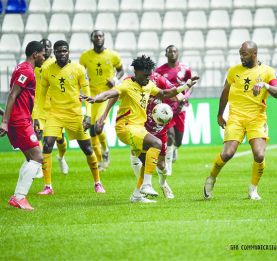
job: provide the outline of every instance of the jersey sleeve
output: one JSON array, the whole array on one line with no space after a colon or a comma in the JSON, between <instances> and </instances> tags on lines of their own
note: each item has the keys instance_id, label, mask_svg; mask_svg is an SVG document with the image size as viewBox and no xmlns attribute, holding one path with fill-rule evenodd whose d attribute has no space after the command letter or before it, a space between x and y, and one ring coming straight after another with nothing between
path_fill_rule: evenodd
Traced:
<instances>
[{"instance_id":1,"label":"jersey sleeve","mask_svg":"<svg viewBox=\"0 0 277 261\"><path fill-rule=\"evenodd\" d=\"M267 71L267 75L266 79L267 77L266 82L268 83L272 80L276 78L275 70L271 67L269 67L269 70Z\"/></svg>"},{"instance_id":2,"label":"jersey sleeve","mask_svg":"<svg viewBox=\"0 0 277 261\"><path fill-rule=\"evenodd\" d=\"M49 86L48 75L48 70L46 69L42 71L41 78L41 84L40 93L38 93L39 97L38 98L37 106L35 114L36 118L39 118L43 113L43 109L46 101L46 97ZM49 68L48 66L47 68Z\"/></svg>"},{"instance_id":3,"label":"jersey sleeve","mask_svg":"<svg viewBox=\"0 0 277 261\"><path fill-rule=\"evenodd\" d=\"M17 85L24 89L26 88L31 81L33 81L34 77L34 73L32 71L28 70L18 70L15 77L14 85Z\"/></svg>"},{"instance_id":4,"label":"jersey sleeve","mask_svg":"<svg viewBox=\"0 0 277 261\"><path fill-rule=\"evenodd\" d=\"M85 68L83 66L79 66L79 76L78 78L79 84L84 95L85 94L86 96L90 96L90 92L89 83L87 79ZM87 116L91 116L91 104L85 101L84 103L86 108L86 114Z\"/></svg>"},{"instance_id":5,"label":"jersey sleeve","mask_svg":"<svg viewBox=\"0 0 277 261\"><path fill-rule=\"evenodd\" d=\"M87 68L86 60L86 56L84 52L83 55L82 53L79 59L79 63L86 68Z\"/></svg>"},{"instance_id":6,"label":"jersey sleeve","mask_svg":"<svg viewBox=\"0 0 277 261\"><path fill-rule=\"evenodd\" d=\"M234 81L234 76L233 78L234 74L234 69L232 68L230 68L227 73L227 74L226 78L229 85L231 85Z\"/></svg>"},{"instance_id":7,"label":"jersey sleeve","mask_svg":"<svg viewBox=\"0 0 277 261\"><path fill-rule=\"evenodd\" d=\"M162 90L160 89L154 84L153 83L150 93L150 95L155 96Z\"/></svg>"},{"instance_id":8,"label":"jersey sleeve","mask_svg":"<svg viewBox=\"0 0 277 261\"><path fill-rule=\"evenodd\" d=\"M113 64L116 69L120 68L122 65L121 59L119 54L115 52L114 53L113 60Z\"/></svg>"},{"instance_id":9,"label":"jersey sleeve","mask_svg":"<svg viewBox=\"0 0 277 261\"><path fill-rule=\"evenodd\" d=\"M120 84L112 88L115 90L119 93L120 96L127 91L127 85L125 84Z\"/></svg>"}]
</instances>

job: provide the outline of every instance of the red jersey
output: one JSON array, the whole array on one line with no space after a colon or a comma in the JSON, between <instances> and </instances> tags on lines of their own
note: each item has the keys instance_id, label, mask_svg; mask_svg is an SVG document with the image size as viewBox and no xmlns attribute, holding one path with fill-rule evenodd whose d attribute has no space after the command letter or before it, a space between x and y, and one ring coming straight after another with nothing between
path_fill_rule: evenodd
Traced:
<instances>
[{"instance_id":1,"label":"red jersey","mask_svg":"<svg viewBox=\"0 0 277 261\"><path fill-rule=\"evenodd\" d=\"M36 82L33 65L26 61L19 64L15 69L12 74L10 84L10 89L12 89L14 85L18 85L22 88L22 92L20 94L16 99L10 116L9 123L12 125L18 121L26 119L31 119L31 116L33 108L35 91Z\"/></svg>"}]
</instances>

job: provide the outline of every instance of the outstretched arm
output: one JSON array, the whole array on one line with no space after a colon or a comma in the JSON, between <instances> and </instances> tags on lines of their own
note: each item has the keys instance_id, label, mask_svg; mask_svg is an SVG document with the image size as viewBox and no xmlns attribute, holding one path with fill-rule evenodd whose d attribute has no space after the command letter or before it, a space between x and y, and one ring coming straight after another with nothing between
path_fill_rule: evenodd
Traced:
<instances>
[{"instance_id":1,"label":"outstretched arm","mask_svg":"<svg viewBox=\"0 0 277 261\"><path fill-rule=\"evenodd\" d=\"M112 98L118 97L119 95L118 91L113 89L106 91L99 94L93 97L89 97L85 95L81 94L80 97L81 99L85 100L90 103L100 103Z\"/></svg>"},{"instance_id":2,"label":"outstretched arm","mask_svg":"<svg viewBox=\"0 0 277 261\"><path fill-rule=\"evenodd\" d=\"M224 88L221 95L219 104L219 108L218 112L217 119L219 126L220 126L224 129L226 125L226 122L224 118L223 119L223 114L225 109L228 102L228 98L230 89L230 85L226 79L224 86Z\"/></svg>"}]
</instances>

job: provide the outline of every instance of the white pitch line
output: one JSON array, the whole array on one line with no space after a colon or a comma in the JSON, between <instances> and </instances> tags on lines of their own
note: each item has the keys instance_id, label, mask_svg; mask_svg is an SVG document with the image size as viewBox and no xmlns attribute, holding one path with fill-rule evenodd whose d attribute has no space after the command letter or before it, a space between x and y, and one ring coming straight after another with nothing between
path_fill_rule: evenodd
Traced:
<instances>
[{"instance_id":1,"label":"white pitch line","mask_svg":"<svg viewBox=\"0 0 277 261\"><path fill-rule=\"evenodd\" d=\"M236 153L234 156L234 158L241 157L247 155L252 154L252 150L246 150L248 151L240 152ZM277 145L270 145L265 149L268 150L272 150L277 148Z\"/></svg>"}]
</instances>

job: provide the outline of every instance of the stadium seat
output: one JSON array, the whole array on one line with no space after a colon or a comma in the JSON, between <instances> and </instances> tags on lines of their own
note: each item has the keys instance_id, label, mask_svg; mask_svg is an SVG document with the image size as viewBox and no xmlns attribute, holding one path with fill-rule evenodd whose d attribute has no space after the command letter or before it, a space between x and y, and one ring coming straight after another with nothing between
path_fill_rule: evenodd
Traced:
<instances>
[{"instance_id":1,"label":"stadium seat","mask_svg":"<svg viewBox=\"0 0 277 261\"><path fill-rule=\"evenodd\" d=\"M256 0L256 7L272 7L276 8L277 4L277 1L275 0Z\"/></svg>"},{"instance_id":2,"label":"stadium seat","mask_svg":"<svg viewBox=\"0 0 277 261\"><path fill-rule=\"evenodd\" d=\"M166 0L165 6L165 10L171 10L186 11L187 9L187 0Z\"/></svg>"},{"instance_id":3,"label":"stadium seat","mask_svg":"<svg viewBox=\"0 0 277 261\"><path fill-rule=\"evenodd\" d=\"M180 11L170 11L166 12L164 17L163 24L163 29L166 30L183 30L185 26L184 22L184 18L182 12Z\"/></svg>"},{"instance_id":4,"label":"stadium seat","mask_svg":"<svg viewBox=\"0 0 277 261\"><path fill-rule=\"evenodd\" d=\"M270 48L268 47L273 47L273 38L272 33L270 28L255 28L253 32L252 40L257 44L259 48L261 47L265 47Z\"/></svg>"},{"instance_id":5,"label":"stadium seat","mask_svg":"<svg viewBox=\"0 0 277 261\"><path fill-rule=\"evenodd\" d=\"M275 32L274 43L275 47L277 47L277 31Z\"/></svg>"},{"instance_id":6,"label":"stadium seat","mask_svg":"<svg viewBox=\"0 0 277 261\"><path fill-rule=\"evenodd\" d=\"M165 51L161 52L159 56L157 61L157 65L156 66L158 67L166 63L167 63L167 60L168 62L166 55L165 57L165 52L163 52Z\"/></svg>"},{"instance_id":7,"label":"stadium seat","mask_svg":"<svg viewBox=\"0 0 277 261\"><path fill-rule=\"evenodd\" d=\"M214 70L208 69L204 71L200 80L200 82L199 86L202 87L219 87L223 86L224 83L223 83L221 71L219 70Z\"/></svg>"},{"instance_id":8,"label":"stadium seat","mask_svg":"<svg viewBox=\"0 0 277 261\"><path fill-rule=\"evenodd\" d=\"M24 25L23 20L21 14L5 14L4 17L2 25L2 32L5 33L23 33L24 31Z\"/></svg>"},{"instance_id":9,"label":"stadium seat","mask_svg":"<svg viewBox=\"0 0 277 261\"><path fill-rule=\"evenodd\" d=\"M74 11L74 7L73 0L53 0L52 7L52 12L55 13L72 13Z\"/></svg>"},{"instance_id":10,"label":"stadium seat","mask_svg":"<svg viewBox=\"0 0 277 261\"><path fill-rule=\"evenodd\" d=\"M132 11L141 12L142 8L142 0L121 0L121 4L120 7L121 11Z\"/></svg>"},{"instance_id":11,"label":"stadium seat","mask_svg":"<svg viewBox=\"0 0 277 261\"><path fill-rule=\"evenodd\" d=\"M53 13L50 19L49 26L49 32L58 32L69 33L71 29L71 27L70 20L68 14Z\"/></svg>"},{"instance_id":12,"label":"stadium seat","mask_svg":"<svg viewBox=\"0 0 277 261\"><path fill-rule=\"evenodd\" d=\"M239 48L243 42L244 42L251 39L250 37L250 33L249 33L248 29L233 29L230 34L229 40L229 44L228 44L230 48Z\"/></svg>"},{"instance_id":13,"label":"stadium seat","mask_svg":"<svg viewBox=\"0 0 277 261\"><path fill-rule=\"evenodd\" d=\"M206 29L207 27L207 19L206 15L204 11L189 11L187 15L186 24L186 29Z\"/></svg>"},{"instance_id":14,"label":"stadium seat","mask_svg":"<svg viewBox=\"0 0 277 261\"><path fill-rule=\"evenodd\" d=\"M74 52L70 51L69 57L72 62L79 63L79 59L82 53L82 51Z\"/></svg>"},{"instance_id":15,"label":"stadium seat","mask_svg":"<svg viewBox=\"0 0 277 261\"><path fill-rule=\"evenodd\" d=\"M96 0L76 0L75 7L75 12L88 12L92 13L96 12L97 8Z\"/></svg>"},{"instance_id":16,"label":"stadium seat","mask_svg":"<svg viewBox=\"0 0 277 261\"><path fill-rule=\"evenodd\" d=\"M114 43L113 38L111 34L112 33L106 32L105 33L105 47L110 48L108 49L113 49L114 47Z\"/></svg>"},{"instance_id":17,"label":"stadium seat","mask_svg":"<svg viewBox=\"0 0 277 261\"><path fill-rule=\"evenodd\" d=\"M267 65L270 65L272 57L270 50L271 49L265 48L259 48L258 51L258 60L263 63Z\"/></svg>"},{"instance_id":18,"label":"stadium seat","mask_svg":"<svg viewBox=\"0 0 277 261\"><path fill-rule=\"evenodd\" d=\"M61 40L67 41L66 37L64 33L49 33L47 38L52 42L52 47L56 41Z\"/></svg>"},{"instance_id":19,"label":"stadium seat","mask_svg":"<svg viewBox=\"0 0 277 261\"><path fill-rule=\"evenodd\" d=\"M204 65L206 69L224 69L226 64L225 59L224 52L221 50L207 50L204 57Z\"/></svg>"},{"instance_id":20,"label":"stadium seat","mask_svg":"<svg viewBox=\"0 0 277 261\"><path fill-rule=\"evenodd\" d=\"M239 52L240 51L236 48L237 49L229 49L228 51L226 63L227 63L227 66L233 66L237 64L240 64L241 62Z\"/></svg>"},{"instance_id":21,"label":"stadium seat","mask_svg":"<svg viewBox=\"0 0 277 261\"><path fill-rule=\"evenodd\" d=\"M158 36L156 32L140 32L138 40L138 51L150 51L148 50L155 51L159 51L159 40Z\"/></svg>"},{"instance_id":22,"label":"stadium seat","mask_svg":"<svg viewBox=\"0 0 277 261\"><path fill-rule=\"evenodd\" d=\"M274 9L268 8L260 8L256 10L254 18L254 27L275 27L276 23L275 20L275 16L273 10Z\"/></svg>"},{"instance_id":23,"label":"stadium seat","mask_svg":"<svg viewBox=\"0 0 277 261\"><path fill-rule=\"evenodd\" d=\"M183 62L190 67L193 71L196 70L201 70L203 67L202 55L201 55L200 51L196 50L193 50L189 51L184 51L182 54L181 61Z\"/></svg>"},{"instance_id":24,"label":"stadium seat","mask_svg":"<svg viewBox=\"0 0 277 261\"><path fill-rule=\"evenodd\" d=\"M115 44L115 49L120 52L121 51L136 51L137 43L137 41L134 33L132 32L118 32L116 37Z\"/></svg>"},{"instance_id":25,"label":"stadium seat","mask_svg":"<svg viewBox=\"0 0 277 261\"><path fill-rule=\"evenodd\" d=\"M118 12L119 10L119 0L99 0L98 3L98 8L97 6L98 11L103 12Z\"/></svg>"},{"instance_id":26,"label":"stadium seat","mask_svg":"<svg viewBox=\"0 0 277 261\"><path fill-rule=\"evenodd\" d=\"M165 50L166 47L172 44L176 46L179 50L180 49L182 48L182 41L180 33L177 31L165 31L162 33L161 40L160 49Z\"/></svg>"},{"instance_id":27,"label":"stadium seat","mask_svg":"<svg viewBox=\"0 0 277 261\"><path fill-rule=\"evenodd\" d=\"M8 73L4 73L4 72L0 74L0 93L3 92L3 93L8 92L9 92L10 88L9 84L10 78L10 72Z\"/></svg>"},{"instance_id":28,"label":"stadium seat","mask_svg":"<svg viewBox=\"0 0 277 261\"><path fill-rule=\"evenodd\" d=\"M116 32L116 22L115 15L112 13L98 13L96 18L95 25L95 29L100 29L104 31Z\"/></svg>"},{"instance_id":29,"label":"stadium seat","mask_svg":"<svg viewBox=\"0 0 277 261\"><path fill-rule=\"evenodd\" d=\"M5 12L7 14L26 13L27 9L27 5L25 0L8 0L6 5Z\"/></svg>"},{"instance_id":30,"label":"stadium seat","mask_svg":"<svg viewBox=\"0 0 277 261\"><path fill-rule=\"evenodd\" d=\"M28 43L32 41L39 41L43 39L42 34L38 33L26 33L28 34L24 34L24 36L21 48L21 52L24 56L25 52L25 49Z\"/></svg>"},{"instance_id":31,"label":"stadium seat","mask_svg":"<svg viewBox=\"0 0 277 261\"><path fill-rule=\"evenodd\" d=\"M255 0L233 0L233 7L236 8L242 8L255 9Z\"/></svg>"},{"instance_id":32,"label":"stadium seat","mask_svg":"<svg viewBox=\"0 0 277 261\"><path fill-rule=\"evenodd\" d=\"M90 13L75 13L74 17L73 18L71 31L74 32L86 32L91 33L94 28L93 25L93 21L92 17Z\"/></svg>"},{"instance_id":33,"label":"stadium seat","mask_svg":"<svg viewBox=\"0 0 277 261\"><path fill-rule=\"evenodd\" d=\"M226 49L227 47L227 40L226 31L221 29L212 29L207 32L206 44L206 48L214 49L214 48L218 49L223 48L221 49Z\"/></svg>"},{"instance_id":34,"label":"stadium seat","mask_svg":"<svg viewBox=\"0 0 277 261\"><path fill-rule=\"evenodd\" d=\"M72 33L69 43L70 51L75 52L82 52L90 48L91 46L90 38L88 33Z\"/></svg>"},{"instance_id":35,"label":"stadium seat","mask_svg":"<svg viewBox=\"0 0 277 261\"><path fill-rule=\"evenodd\" d=\"M0 54L0 74L6 73L10 73L15 67L17 63L15 58L14 54Z\"/></svg>"},{"instance_id":36,"label":"stadium seat","mask_svg":"<svg viewBox=\"0 0 277 261\"><path fill-rule=\"evenodd\" d=\"M208 10L210 6L209 1L210 0L188 0L187 8L190 9L195 9L199 10L203 9Z\"/></svg>"},{"instance_id":37,"label":"stadium seat","mask_svg":"<svg viewBox=\"0 0 277 261\"><path fill-rule=\"evenodd\" d=\"M46 18L44 14L29 14L26 24L25 29L26 32L33 32L46 33L48 29L48 24Z\"/></svg>"},{"instance_id":38,"label":"stadium seat","mask_svg":"<svg viewBox=\"0 0 277 261\"><path fill-rule=\"evenodd\" d=\"M210 8L213 9L231 9L232 7L232 1L234 0L211 0L210 4Z\"/></svg>"},{"instance_id":39,"label":"stadium seat","mask_svg":"<svg viewBox=\"0 0 277 261\"><path fill-rule=\"evenodd\" d=\"M132 68L131 64L134 58L133 57L132 53L128 52L123 52L121 53L120 54L120 55L123 67L124 70L127 75L132 75L133 73L133 66Z\"/></svg>"},{"instance_id":40,"label":"stadium seat","mask_svg":"<svg viewBox=\"0 0 277 261\"><path fill-rule=\"evenodd\" d=\"M160 31L162 28L162 21L159 12L144 12L142 15L140 27L140 30L145 31L149 30L150 31Z\"/></svg>"},{"instance_id":41,"label":"stadium seat","mask_svg":"<svg viewBox=\"0 0 277 261\"><path fill-rule=\"evenodd\" d=\"M231 27L232 27L251 28L253 24L253 20L251 12L249 9L237 9L235 10L234 10L231 21Z\"/></svg>"},{"instance_id":42,"label":"stadium seat","mask_svg":"<svg viewBox=\"0 0 277 261\"><path fill-rule=\"evenodd\" d=\"M119 17L118 22L117 30L122 31L138 31L139 29L139 20L138 16L136 12L122 12Z\"/></svg>"},{"instance_id":43,"label":"stadium seat","mask_svg":"<svg viewBox=\"0 0 277 261\"><path fill-rule=\"evenodd\" d=\"M185 32L183 42L183 47L185 50L188 49L204 49L205 45L204 36L202 31L198 30L189 30Z\"/></svg>"},{"instance_id":44,"label":"stadium seat","mask_svg":"<svg viewBox=\"0 0 277 261\"><path fill-rule=\"evenodd\" d=\"M28 11L31 13L49 13L51 10L51 5L50 0L43 0L45 1L37 0L30 0Z\"/></svg>"},{"instance_id":45,"label":"stadium seat","mask_svg":"<svg viewBox=\"0 0 277 261\"><path fill-rule=\"evenodd\" d=\"M211 28L219 28L228 29L230 26L230 22L229 15L227 11L228 10L212 10L210 13L210 15L208 21L208 27Z\"/></svg>"},{"instance_id":46,"label":"stadium seat","mask_svg":"<svg viewBox=\"0 0 277 261\"><path fill-rule=\"evenodd\" d=\"M21 45L20 40L18 34L3 34L1 35L0 46L0 52L5 53L14 53L19 54L21 49Z\"/></svg>"},{"instance_id":47,"label":"stadium seat","mask_svg":"<svg viewBox=\"0 0 277 261\"><path fill-rule=\"evenodd\" d=\"M152 11L154 10L159 11L163 11L164 9L164 0L144 0L143 5L143 10L148 11Z\"/></svg>"},{"instance_id":48,"label":"stadium seat","mask_svg":"<svg viewBox=\"0 0 277 261\"><path fill-rule=\"evenodd\" d=\"M271 62L272 66L275 66L276 68L277 64L277 49L274 49L273 54L272 61Z\"/></svg>"}]
</instances>

